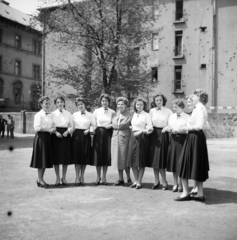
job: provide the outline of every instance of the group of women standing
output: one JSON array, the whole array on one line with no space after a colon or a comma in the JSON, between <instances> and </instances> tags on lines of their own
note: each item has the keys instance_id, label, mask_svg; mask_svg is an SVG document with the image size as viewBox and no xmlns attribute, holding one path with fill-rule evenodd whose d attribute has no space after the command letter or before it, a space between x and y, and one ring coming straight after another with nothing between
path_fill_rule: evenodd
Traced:
<instances>
[{"instance_id":1,"label":"group of women standing","mask_svg":"<svg viewBox=\"0 0 237 240\"><path fill-rule=\"evenodd\" d=\"M173 172L174 181L173 192L182 192L180 196L173 200L178 201L184 201L192 199L198 201L205 201L203 190L203 183L208 177L209 166L206 140L203 130L206 126L207 120L207 114L205 106L208 100L208 94L203 90L197 89L187 99L188 108L193 109L191 116L183 112L185 106L183 100L177 98L173 103L173 112L165 107L167 100L163 94L159 93L153 97L155 106L148 114L146 110L146 101L142 98L134 99L134 114L125 109L128 105L128 99L124 97L117 98L117 112L109 108L110 98L109 94L102 94L100 98L101 107L95 110L93 114L87 111L84 99L77 97L76 102L79 111L71 115L65 108L65 100L61 97L55 98L56 111L49 113L49 97L43 97L38 100L42 110L35 115L34 124L36 135L34 140L31 167L38 168L38 175L37 186L42 187L48 187L43 178L45 170L54 166L56 175L56 185L63 184L67 184L66 177L67 165L75 164L76 177L75 186L84 185L84 173L87 165L96 165L97 177L94 185L107 185L106 176L108 166L111 166L111 161L117 163L119 178L114 186L124 185L123 171L125 170L130 188L142 189L142 180L146 167L153 168L155 179L152 189L158 189L160 185L159 173L161 175L162 189L167 191L168 185L166 178L166 171ZM194 180L194 187L190 194L188 190L188 179ZM61 180L59 174L59 167L62 163L63 168ZM134 179L133 184L130 175L130 168L132 168ZM93 136L93 144L91 144L91 132Z\"/></svg>"}]
</instances>

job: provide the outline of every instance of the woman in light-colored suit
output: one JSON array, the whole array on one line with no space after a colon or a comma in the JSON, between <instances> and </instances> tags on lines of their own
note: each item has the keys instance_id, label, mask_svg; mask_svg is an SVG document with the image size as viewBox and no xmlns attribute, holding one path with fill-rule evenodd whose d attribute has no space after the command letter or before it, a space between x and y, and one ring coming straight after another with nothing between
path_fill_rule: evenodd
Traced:
<instances>
[{"instance_id":1,"label":"woman in light-colored suit","mask_svg":"<svg viewBox=\"0 0 237 240\"><path fill-rule=\"evenodd\" d=\"M128 183L132 183L130 175L130 170L128 167L127 158L128 152L128 148L131 132L130 125L131 127L131 121L132 115L128 110L127 112L126 107L128 104L128 99L124 97L119 97L116 102L117 104L117 108L118 112L117 113L113 115L112 123L113 131L111 146L111 154L112 162L116 162L117 164L118 171L119 175L119 179L118 181L114 183L114 186L124 185L123 172L123 170L125 170L127 175L127 181Z\"/></svg>"}]
</instances>

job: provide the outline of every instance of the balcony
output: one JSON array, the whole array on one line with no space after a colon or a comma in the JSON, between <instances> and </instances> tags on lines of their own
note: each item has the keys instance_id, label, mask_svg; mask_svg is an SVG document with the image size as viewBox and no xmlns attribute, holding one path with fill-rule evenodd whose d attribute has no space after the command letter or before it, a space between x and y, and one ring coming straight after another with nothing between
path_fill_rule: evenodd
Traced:
<instances>
[{"instance_id":1,"label":"balcony","mask_svg":"<svg viewBox=\"0 0 237 240\"><path fill-rule=\"evenodd\" d=\"M172 93L176 95L183 95L185 91L184 92L185 88L185 84L184 81L180 80L173 80L172 83Z\"/></svg>"},{"instance_id":2,"label":"balcony","mask_svg":"<svg viewBox=\"0 0 237 240\"><path fill-rule=\"evenodd\" d=\"M173 52L173 59L184 59L185 55L184 54L183 47L179 46L178 47L174 47Z\"/></svg>"},{"instance_id":3,"label":"balcony","mask_svg":"<svg viewBox=\"0 0 237 240\"><path fill-rule=\"evenodd\" d=\"M9 98L0 98L0 107L7 107L9 103Z\"/></svg>"},{"instance_id":4,"label":"balcony","mask_svg":"<svg viewBox=\"0 0 237 240\"><path fill-rule=\"evenodd\" d=\"M185 23L184 12L183 8L182 10L178 10L174 11L174 22L172 23L177 24Z\"/></svg>"}]
</instances>

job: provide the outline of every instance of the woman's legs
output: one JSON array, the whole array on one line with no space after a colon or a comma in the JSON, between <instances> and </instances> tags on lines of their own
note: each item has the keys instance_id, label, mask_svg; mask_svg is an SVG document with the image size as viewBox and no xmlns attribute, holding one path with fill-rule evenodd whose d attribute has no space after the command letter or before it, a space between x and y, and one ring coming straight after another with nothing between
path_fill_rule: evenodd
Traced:
<instances>
[{"instance_id":1,"label":"woman's legs","mask_svg":"<svg viewBox=\"0 0 237 240\"><path fill-rule=\"evenodd\" d=\"M81 183L84 183L84 172L85 174L86 165L81 165L81 176L80 180L81 178Z\"/></svg>"},{"instance_id":2,"label":"woman's legs","mask_svg":"<svg viewBox=\"0 0 237 240\"><path fill-rule=\"evenodd\" d=\"M100 182L101 178L101 166L96 166L97 176L96 183L99 182Z\"/></svg>"},{"instance_id":3,"label":"woman's legs","mask_svg":"<svg viewBox=\"0 0 237 240\"><path fill-rule=\"evenodd\" d=\"M106 183L106 177L108 166L103 166L103 173L102 182Z\"/></svg>"},{"instance_id":4,"label":"woman's legs","mask_svg":"<svg viewBox=\"0 0 237 240\"><path fill-rule=\"evenodd\" d=\"M177 186L178 184L178 176L176 172L173 172L174 186Z\"/></svg>"},{"instance_id":5,"label":"woman's legs","mask_svg":"<svg viewBox=\"0 0 237 240\"><path fill-rule=\"evenodd\" d=\"M125 171L127 176L127 181L128 183L132 183L130 173L130 169L128 166L126 169L125 167Z\"/></svg>"},{"instance_id":6,"label":"woman's legs","mask_svg":"<svg viewBox=\"0 0 237 240\"><path fill-rule=\"evenodd\" d=\"M62 165L62 176L63 182L67 184L66 178L66 174L68 165Z\"/></svg>"},{"instance_id":7,"label":"woman's legs","mask_svg":"<svg viewBox=\"0 0 237 240\"><path fill-rule=\"evenodd\" d=\"M75 164L75 166L76 178L75 183L80 183L80 171L81 165L77 164Z\"/></svg>"},{"instance_id":8,"label":"woman's legs","mask_svg":"<svg viewBox=\"0 0 237 240\"><path fill-rule=\"evenodd\" d=\"M198 181L194 180L194 186L192 190L191 189L191 193L195 193L195 195L198 191Z\"/></svg>"},{"instance_id":9,"label":"woman's legs","mask_svg":"<svg viewBox=\"0 0 237 240\"><path fill-rule=\"evenodd\" d=\"M138 173L138 177L137 184L140 185L141 185L142 179L145 171L145 167L140 167Z\"/></svg>"},{"instance_id":10,"label":"woman's legs","mask_svg":"<svg viewBox=\"0 0 237 240\"><path fill-rule=\"evenodd\" d=\"M134 176L134 183L135 185L138 181L138 172L139 172L137 167L133 167L132 169Z\"/></svg>"},{"instance_id":11,"label":"woman's legs","mask_svg":"<svg viewBox=\"0 0 237 240\"><path fill-rule=\"evenodd\" d=\"M159 177L159 169L157 168L153 168L155 179L155 184L153 185L156 185L160 182Z\"/></svg>"},{"instance_id":12,"label":"woman's legs","mask_svg":"<svg viewBox=\"0 0 237 240\"><path fill-rule=\"evenodd\" d=\"M46 184L43 178L45 172L45 168L41 169L38 169L38 181L39 183L44 185L45 184Z\"/></svg>"},{"instance_id":13,"label":"woman's legs","mask_svg":"<svg viewBox=\"0 0 237 240\"><path fill-rule=\"evenodd\" d=\"M203 182L201 182L195 181L197 182L197 186L198 192L196 196L196 197L200 197L204 196L203 189Z\"/></svg>"},{"instance_id":14,"label":"woman's legs","mask_svg":"<svg viewBox=\"0 0 237 240\"><path fill-rule=\"evenodd\" d=\"M59 165L54 165L55 172L56 176L56 183L54 184L60 184L60 176L59 169Z\"/></svg>"},{"instance_id":15,"label":"woman's legs","mask_svg":"<svg viewBox=\"0 0 237 240\"><path fill-rule=\"evenodd\" d=\"M119 177L119 181L123 181L123 170L119 169L118 168Z\"/></svg>"},{"instance_id":16,"label":"woman's legs","mask_svg":"<svg viewBox=\"0 0 237 240\"><path fill-rule=\"evenodd\" d=\"M183 191L181 195L180 196L181 198L189 195L189 194L188 179L181 179L183 188Z\"/></svg>"},{"instance_id":17,"label":"woman's legs","mask_svg":"<svg viewBox=\"0 0 237 240\"><path fill-rule=\"evenodd\" d=\"M167 186L166 176L166 172L165 169L159 169L159 171L161 175L162 179L162 183L163 187Z\"/></svg>"}]
</instances>

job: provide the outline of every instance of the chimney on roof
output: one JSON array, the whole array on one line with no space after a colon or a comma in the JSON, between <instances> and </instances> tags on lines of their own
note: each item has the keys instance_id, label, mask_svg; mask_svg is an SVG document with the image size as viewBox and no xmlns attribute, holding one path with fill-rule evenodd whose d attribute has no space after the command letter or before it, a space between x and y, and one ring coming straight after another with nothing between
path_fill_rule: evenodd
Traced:
<instances>
[{"instance_id":1,"label":"chimney on roof","mask_svg":"<svg viewBox=\"0 0 237 240\"><path fill-rule=\"evenodd\" d=\"M9 2L2 0L0 0L0 2L1 2L6 5L9 6L11 4Z\"/></svg>"}]
</instances>

